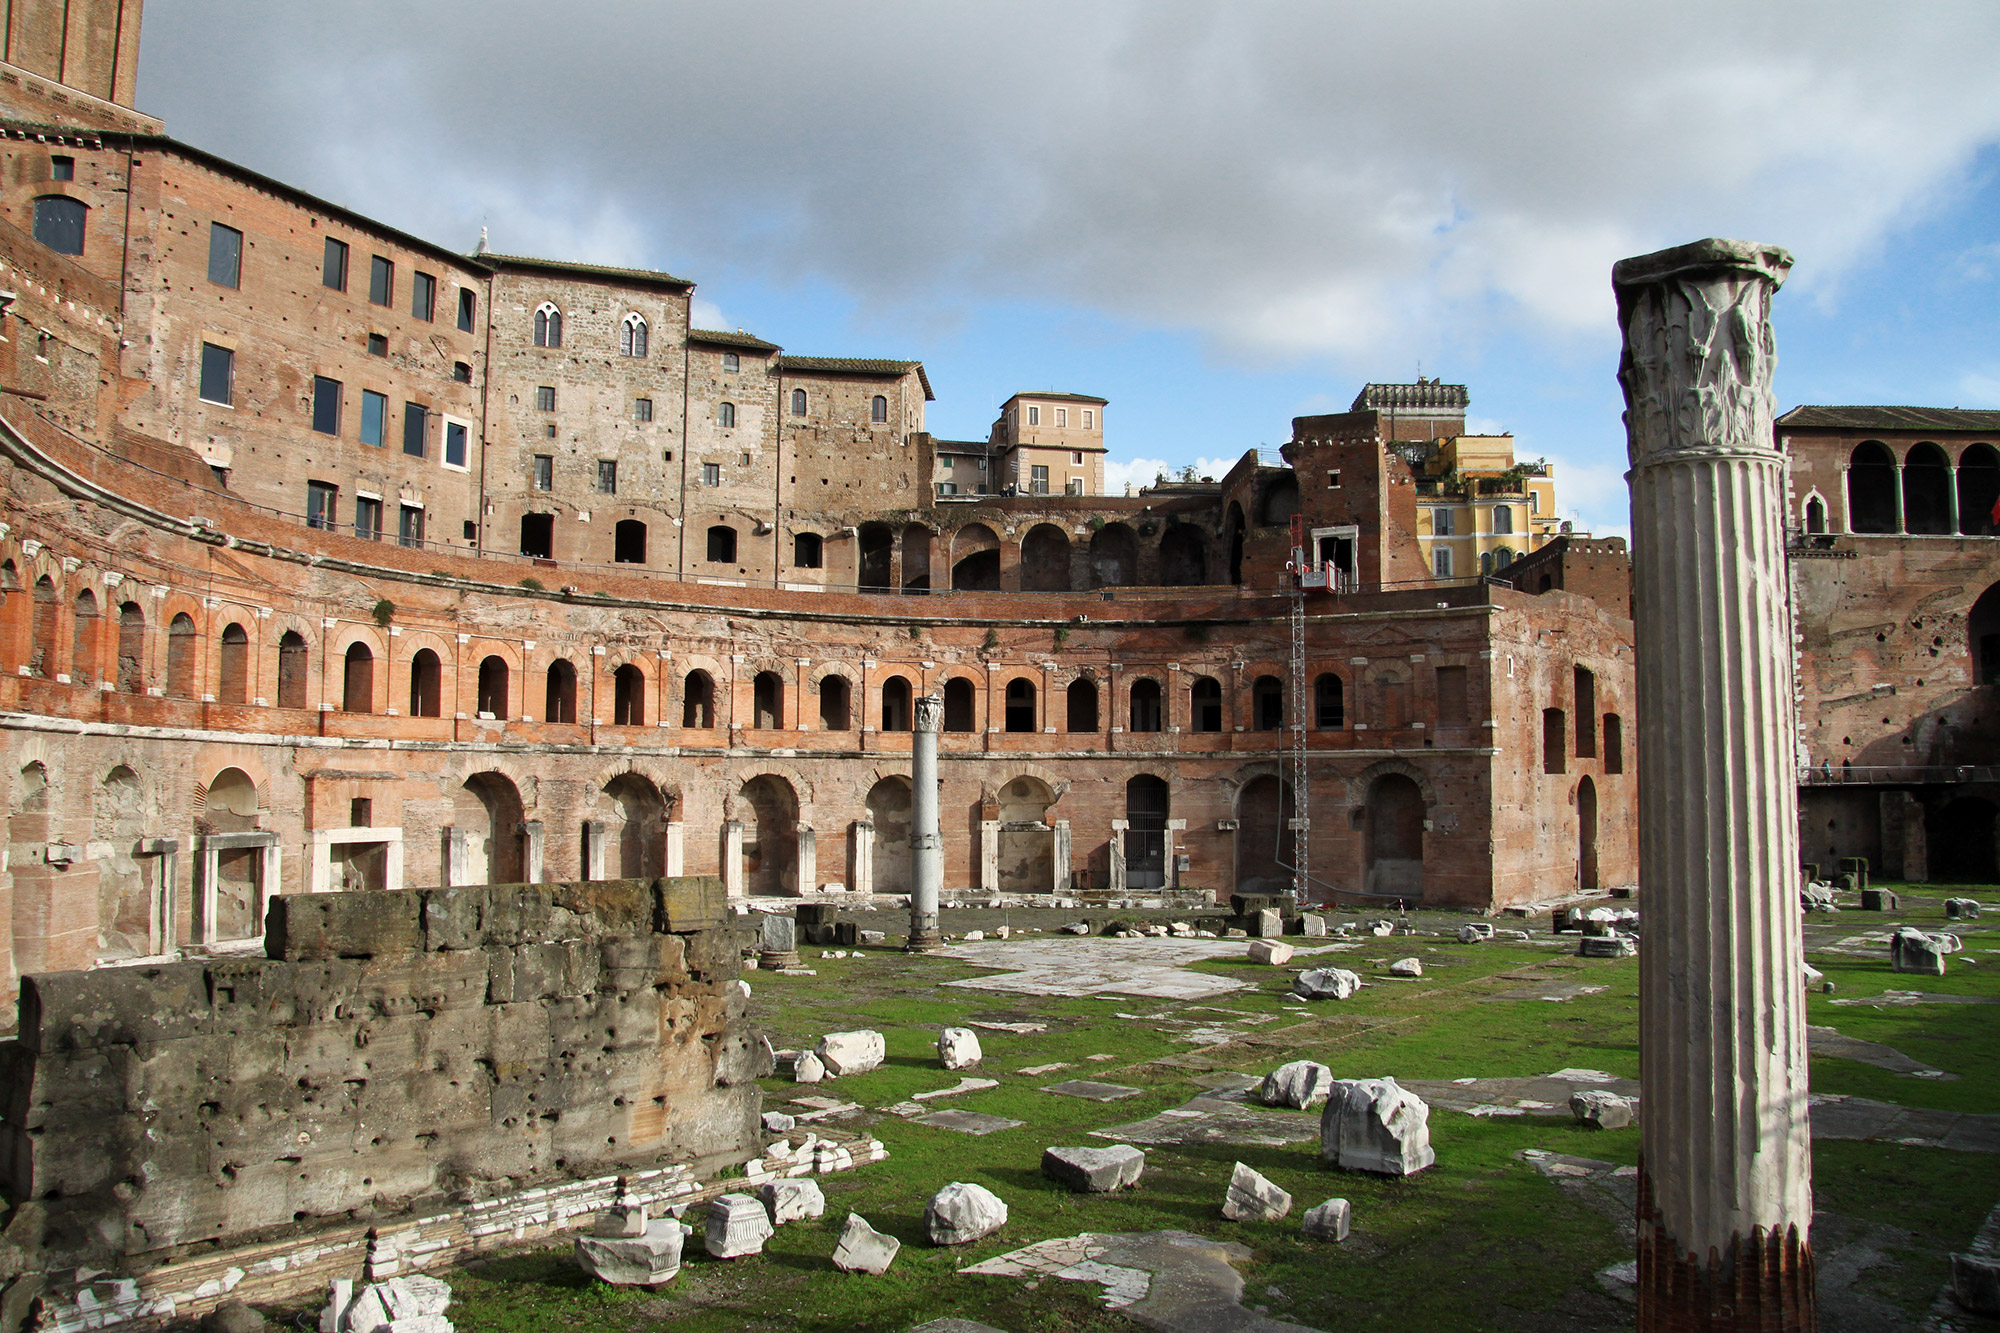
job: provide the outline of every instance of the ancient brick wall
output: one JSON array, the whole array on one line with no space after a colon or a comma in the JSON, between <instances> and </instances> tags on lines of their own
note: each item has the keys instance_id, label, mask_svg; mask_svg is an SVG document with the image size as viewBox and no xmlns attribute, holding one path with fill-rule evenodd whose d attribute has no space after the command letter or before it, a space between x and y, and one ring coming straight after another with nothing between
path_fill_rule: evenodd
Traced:
<instances>
[{"instance_id":1,"label":"ancient brick wall","mask_svg":"<svg viewBox=\"0 0 2000 1333\"><path fill-rule=\"evenodd\" d=\"M0 1190L32 1214L44 1270L83 1265L138 1273L195 1245L234 1245L366 1218L378 1222L546 1183L687 1162L704 1172L751 1157L759 1145L757 1076L769 1070L768 1046L746 1024L737 987L739 933L724 927L721 887L715 880L677 879L282 897L272 902L265 955L30 976L23 984L18 1039L0 1046L6 1092L0 1123Z\"/></svg>"},{"instance_id":2,"label":"ancient brick wall","mask_svg":"<svg viewBox=\"0 0 2000 1333\"><path fill-rule=\"evenodd\" d=\"M136 79L143 0L18 0L7 6L3 49L0 58L29 72L101 100L130 108Z\"/></svg>"}]
</instances>

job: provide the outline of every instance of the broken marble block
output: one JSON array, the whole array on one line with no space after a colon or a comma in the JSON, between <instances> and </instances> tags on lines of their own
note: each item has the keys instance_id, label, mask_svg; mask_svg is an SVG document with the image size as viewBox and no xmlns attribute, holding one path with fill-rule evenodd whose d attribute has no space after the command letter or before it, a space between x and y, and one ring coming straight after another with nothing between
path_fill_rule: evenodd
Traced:
<instances>
[{"instance_id":1,"label":"broken marble block","mask_svg":"<svg viewBox=\"0 0 2000 1333\"><path fill-rule=\"evenodd\" d=\"M1900 906L1900 896L1890 890L1877 888L1863 888L1861 892L1861 902L1862 910L1879 912L1887 910L1897 910Z\"/></svg>"},{"instance_id":2,"label":"broken marble block","mask_svg":"<svg viewBox=\"0 0 2000 1333\"><path fill-rule=\"evenodd\" d=\"M827 1077L826 1065L816 1053L808 1051L799 1053L794 1061L793 1078L796 1083L814 1084L820 1082Z\"/></svg>"},{"instance_id":3,"label":"broken marble block","mask_svg":"<svg viewBox=\"0 0 2000 1333\"><path fill-rule=\"evenodd\" d=\"M1392 975L1403 977L1421 977L1423 973L1423 966L1421 960L1415 957L1408 957L1394 961L1390 965L1389 970Z\"/></svg>"},{"instance_id":4,"label":"broken marble block","mask_svg":"<svg viewBox=\"0 0 2000 1333\"><path fill-rule=\"evenodd\" d=\"M1304 971L1292 982L1292 992L1308 999L1326 998L1344 1000L1357 992L1361 984L1361 978L1352 971L1336 968L1323 968Z\"/></svg>"},{"instance_id":5,"label":"broken marble block","mask_svg":"<svg viewBox=\"0 0 2000 1333\"><path fill-rule=\"evenodd\" d=\"M1062 933L1078 936L1086 936L1093 933L1093 929L1088 922L1076 922L1061 927Z\"/></svg>"},{"instance_id":6,"label":"broken marble block","mask_svg":"<svg viewBox=\"0 0 2000 1333\"><path fill-rule=\"evenodd\" d=\"M900 1249L900 1241L893 1237L876 1231L858 1214L851 1212L831 1258L834 1265L843 1271L880 1275L889 1268Z\"/></svg>"},{"instance_id":7,"label":"broken marble block","mask_svg":"<svg viewBox=\"0 0 2000 1333\"><path fill-rule=\"evenodd\" d=\"M843 1076L869 1071L880 1066L886 1057L886 1043L881 1033L873 1030L828 1033L814 1049L830 1075Z\"/></svg>"},{"instance_id":8,"label":"broken marble block","mask_svg":"<svg viewBox=\"0 0 2000 1333\"><path fill-rule=\"evenodd\" d=\"M946 1027L940 1034L937 1044L938 1056L945 1070L958 1070L976 1065L983 1059L983 1051L977 1034L968 1028Z\"/></svg>"},{"instance_id":9,"label":"broken marble block","mask_svg":"<svg viewBox=\"0 0 2000 1333\"><path fill-rule=\"evenodd\" d=\"M1005 1203L983 1186L964 1182L952 1182L941 1189L926 1203L925 1224L932 1243L943 1246L971 1243L993 1233L1006 1224L1009 1215Z\"/></svg>"},{"instance_id":10,"label":"broken marble block","mask_svg":"<svg viewBox=\"0 0 2000 1333\"><path fill-rule=\"evenodd\" d=\"M1345 1240L1350 1233L1350 1202L1343 1198L1332 1198L1307 1211L1302 1218L1302 1232L1307 1236L1339 1242Z\"/></svg>"},{"instance_id":11,"label":"broken marble block","mask_svg":"<svg viewBox=\"0 0 2000 1333\"><path fill-rule=\"evenodd\" d=\"M1144 1170L1145 1153L1128 1145L1118 1145L1108 1148L1076 1147L1052 1147L1045 1150L1041 1163L1043 1175L1077 1192L1108 1192L1137 1184Z\"/></svg>"},{"instance_id":12,"label":"broken marble block","mask_svg":"<svg viewBox=\"0 0 2000 1333\"><path fill-rule=\"evenodd\" d=\"M757 1193L774 1226L793 1221L821 1217L825 1209L825 1200L820 1186L812 1180L788 1178L765 1183Z\"/></svg>"},{"instance_id":13,"label":"broken marble block","mask_svg":"<svg viewBox=\"0 0 2000 1333\"><path fill-rule=\"evenodd\" d=\"M1954 1252L1950 1257L1952 1294L1957 1303L1970 1312L1990 1317L2000 1316L2000 1257Z\"/></svg>"},{"instance_id":14,"label":"broken marble block","mask_svg":"<svg viewBox=\"0 0 2000 1333\"><path fill-rule=\"evenodd\" d=\"M1268 1105L1284 1106L1304 1110L1325 1100L1334 1080L1330 1069L1323 1064L1302 1060L1287 1063L1266 1075L1259 1090L1259 1100Z\"/></svg>"},{"instance_id":15,"label":"broken marble block","mask_svg":"<svg viewBox=\"0 0 2000 1333\"><path fill-rule=\"evenodd\" d=\"M1300 932L1303 936L1316 938L1325 937L1328 932L1326 917L1312 913L1303 913L1300 917Z\"/></svg>"},{"instance_id":16,"label":"broken marble block","mask_svg":"<svg viewBox=\"0 0 2000 1333\"><path fill-rule=\"evenodd\" d=\"M886 940L886 932L862 930L858 932L858 944L866 946L878 946L884 944Z\"/></svg>"},{"instance_id":17,"label":"broken marble block","mask_svg":"<svg viewBox=\"0 0 2000 1333\"><path fill-rule=\"evenodd\" d=\"M1248 930L1251 935L1257 938L1269 939L1281 936L1283 932L1282 914L1278 909L1263 908L1250 915Z\"/></svg>"},{"instance_id":18,"label":"broken marble block","mask_svg":"<svg viewBox=\"0 0 2000 1333\"><path fill-rule=\"evenodd\" d=\"M1489 923L1467 923L1459 926L1458 937L1461 943L1476 943L1495 939L1495 928Z\"/></svg>"},{"instance_id":19,"label":"broken marble block","mask_svg":"<svg viewBox=\"0 0 2000 1333\"><path fill-rule=\"evenodd\" d=\"M1629 936L1614 933L1604 935L1585 935L1579 941L1578 956L1589 958L1619 958L1636 956L1638 952L1637 940Z\"/></svg>"},{"instance_id":20,"label":"broken marble block","mask_svg":"<svg viewBox=\"0 0 2000 1333\"><path fill-rule=\"evenodd\" d=\"M762 1126L765 1131L773 1133L787 1133L796 1127L796 1118L792 1115L780 1112L771 1111L762 1113Z\"/></svg>"},{"instance_id":21,"label":"broken marble block","mask_svg":"<svg viewBox=\"0 0 2000 1333\"><path fill-rule=\"evenodd\" d=\"M453 1325L444 1317L452 1295L447 1284L437 1279L416 1275L365 1285L357 1294L350 1280L334 1281L331 1301L320 1317L320 1328L326 1333L452 1333Z\"/></svg>"},{"instance_id":22,"label":"broken marble block","mask_svg":"<svg viewBox=\"0 0 2000 1333\"><path fill-rule=\"evenodd\" d=\"M575 1245L576 1260L585 1274L614 1285L658 1286L672 1280L680 1271L684 1242L691 1229L673 1217L644 1221L644 1209L633 1209L643 1224L639 1234L607 1235L600 1230L605 1215L601 1213L594 1234L578 1238Z\"/></svg>"},{"instance_id":23,"label":"broken marble block","mask_svg":"<svg viewBox=\"0 0 2000 1333\"><path fill-rule=\"evenodd\" d=\"M710 1203L705 1226L705 1247L712 1258L729 1259L759 1254L774 1230L769 1214L759 1200L748 1194L732 1193L720 1196Z\"/></svg>"},{"instance_id":24,"label":"broken marble block","mask_svg":"<svg viewBox=\"0 0 2000 1333\"><path fill-rule=\"evenodd\" d=\"M1243 1163L1236 1162L1222 1208L1223 1217L1233 1221L1275 1221L1287 1215L1292 1207L1292 1196Z\"/></svg>"},{"instance_id":25,"label":"broken marble block","mask_svg":"<svg viewBox=\"0 0 2000 1333\"><path fill-rule=\"evenodd\" d=\"M1577 1123L1601 1129L1619 1129L1631 1125L1637 1116L1632 1100L1620 1095L1600 1089L1586 1089L1573 1094L1568 1103Z\"/></svg>"},{"instance_id":26,"label":"broken marble block","mask_svg":"<svg viewBox=\"0 0 2000 1333\"><path fill-rule=\"evenodd\" d=\"M1258 964L1281 965L1289 961L1294 953L1294 946L1278 940L1264 939L1256 939L1248 946L1247 955L1248 961Z\"/></svg>"},{"instance_id":27,"label":"broken marble block","mask_svg":"<svg viewBox=\"0 0 2000 1333\"><path fill-rule=\"evenodd\" d=\"M1428 1132L1429 1106L1421 1098L1399 1086L1393 1078L1334 1081L1321 1120L1321 1159L1345 1169L1392 1175L1409 1175L1435 1163Z\"/></svg>"},{"instance_id":28,"label":"broken marble block","mask_svg":"<svg viewBox=\"0 0 2000 1333\"><path fill-rule=\"evenodd\" d=\"M1981 904L1975 899L1959 897L1945 899L1944 909L1948 918L1962 920L1976 919L1980 916Z\"/></svg>"},{"instance_id":29,"label":"broken marble block","mask_svg":"<svg viewBox=\"0 0 2000 1333\"><path fill-rule=\"evenodd\" d=\"M1935 938L1911 927L1898 928L1891 940L1892 968L1894 972L1941 976L1946 974L1945 950Z\"/></svg>"}]
</instances>

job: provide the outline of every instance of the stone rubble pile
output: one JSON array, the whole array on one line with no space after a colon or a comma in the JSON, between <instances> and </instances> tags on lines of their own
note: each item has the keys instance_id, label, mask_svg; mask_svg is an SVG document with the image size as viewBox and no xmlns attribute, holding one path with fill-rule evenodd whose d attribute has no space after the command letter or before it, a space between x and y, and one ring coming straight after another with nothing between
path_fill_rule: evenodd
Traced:
<instances>
[{"instance_id":1,"label":"stone rubble pile","mask_svg":"<svg viewBox=\"0 0 2000 1333\"><path fill-rule=\"evenodd\" d=\"M1458 937L1461 943L1475 943L1493 940L1495 936L1495 928L1489 923L1469 923L1459 926Z\"/></svg>"},{"instance_id":2,"label":"stone rubble pile","mask_svg":"<svg viewBox=\"0 0 2000 1333\"><path fill-rule=\"evenodd\" d=\"M444 1314L452 1299L449 1285L437 1279L421 1276L393 1277L383 1282L367 1284L357 1292L351 1279L333 1281L330 1301L319 1318L320 1333L454 1333L454 1327Z\"/></svg>"},{"instance_id":3,"label":"stone rubble pile","mask_svg":"<svg viewBox=\"0 0 2000 1333\"><path fill-rule=\"evenodd\" d=\"M1976 920L1981 914L1981 905L1977 899L1959 897L1945 899L1944 907L1947 918L1958 920Z\"/></svg>"}]
</instances>

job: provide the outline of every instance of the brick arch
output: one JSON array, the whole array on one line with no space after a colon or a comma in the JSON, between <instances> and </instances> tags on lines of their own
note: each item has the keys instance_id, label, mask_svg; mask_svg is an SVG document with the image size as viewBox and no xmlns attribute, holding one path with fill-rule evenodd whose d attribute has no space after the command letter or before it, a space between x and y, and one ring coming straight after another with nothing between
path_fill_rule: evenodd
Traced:
<instances>
[{"instance_id":1,"label":"brick arch","mask_svg":"<svg viewBox=\"0 0 2000 1333\"><path fill-rule=\"evenodd\" d=\"M330 660L343 659L349 648L356 642L365 643L380 664L388 657L388 639L385 631L369 625L344 624L337 627L331 640L324 649ZM163 622L171 623L171 612L163 616ZM309 646L313 645L313 639L309 636L307 640Z\"/></svg>"},{"instance_id":2,"label":"brick arch","mask_svg":"<svg viewBox=\"0 0 2000 1333\"><path fill-rule=\"evenodd\" d=\"M862 673L860 669L843 662L824 662L812 668L805 684L811 692L817 693L822 680L829 676L838 676L846 680L851 688L859 689L862 681Z\"/></svg>"},{"instance_id":3,"label":"brick arch","mask_svg":"<svg viewBox=\"0 0 2000 1333\"><path fill-rule=\"evenodd\" d=\"M1004 778L982 780L981 791L982 801L997 802L1000 790L1019 777L1034 777L1049 788L1053 794L1050 810L1061 803L1072 785L1069 779L1059 777L1055 772L1042 765L1030 763L1008 766Z\"/></svg>"},{"instance_id":4,"label":"brick arch","mask_svg":"<svg viewBox=\"0 0 2000 1333\"><path fill-rule=\"evenodd\" d=\"M476 671L478 664L488 656L499 656L506 662L511 672L519 673L526 670L527 654L519 643L473 636L465 645L457 645L459 661ZM406 641L406 653L409 636L408 631L402 636Z\"/></svg>"},{"instance_id":5,"label":"brick arch","mask_svg":"<svg viewBox=\"0 0 2000 1333\"><path fill-rule=\"evenodd\" d=\"M743 786L761 777L768 776L783 780L791 786L797 806L799 823L811 824L814 818L816 795L814 785L795 764L767 759L750 763L742 769L731 772L727 778L724 805L726 819L740 819L742 815L740 792Z\"/></svg>"},{"instance_id":6,"label":"brick arch","mask_svg":"<svg viewBox=\"0 0 2000 1333\"><path fill-rule=\"evenodd\" d=\"M600 792L619 777L629 775L645 779L660 793L669 817L683 810L684 795L681 781L658 761L618 756L610 758L592 770L587 780L590 793Z\"/></svg>"},{"instance_id":7,"label":"brick arch","mask_svg":"<svg viewBox=\"0 0 2000 1333\"><path fill-rule=\"evenodd\" d=\"M250 779L254 787L259 811L270 811L273 806L273 780L266 760L260 756L244 753L244 747L217 745L201 747L193 757L190 767L195 776L190 814L197 819L206 815L208 791L215 778L227 769L239 769Z\"/></svg>"},{"instance_id":8,"label":"brick arch","mask_svg":"<svg viewBox=\"0 0 2000 1333\"><path fill-rule=\"evenodd\" d=\"M1375 762L1348 780L1348 806L1358 809L1365 806L1369 789L1378 777L1393 774L1404 776L1416 783L1427 809L1436 809L1439 799L1435 786L1423 770L1403 759L1389 758Z\"/></svg>"},{"instance_id":9,"label":"brick arch","mask_svg":"<svg viewBox=\"0 0 2000 1333\"><path fill-rule=\"evenodd\" d=\"M508 780L513 786L526 817L539 808L539 773L519 756L486 752L462 755L445 774L453 792L479 774L495 774Z\"/></svg>"}]
</instances>

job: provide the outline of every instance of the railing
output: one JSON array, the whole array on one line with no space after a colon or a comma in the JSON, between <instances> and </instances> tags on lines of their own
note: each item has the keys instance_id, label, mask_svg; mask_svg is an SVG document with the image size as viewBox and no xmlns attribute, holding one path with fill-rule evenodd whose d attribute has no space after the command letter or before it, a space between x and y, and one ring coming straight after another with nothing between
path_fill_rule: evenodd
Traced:
<instances>
[{"instance_id":1,"label":"railing","mask_svg":"<svg viewBox=\"0 0 2000 1333\"><path fill-rule=\"evenodd\" d=\"M1798 782L1804 786L1821 786L1944 783L2000 782L2000 765L1849 765L1835 766L1824 762L1819 765L1800 768Z\"/></svg>"}]
</instances>

